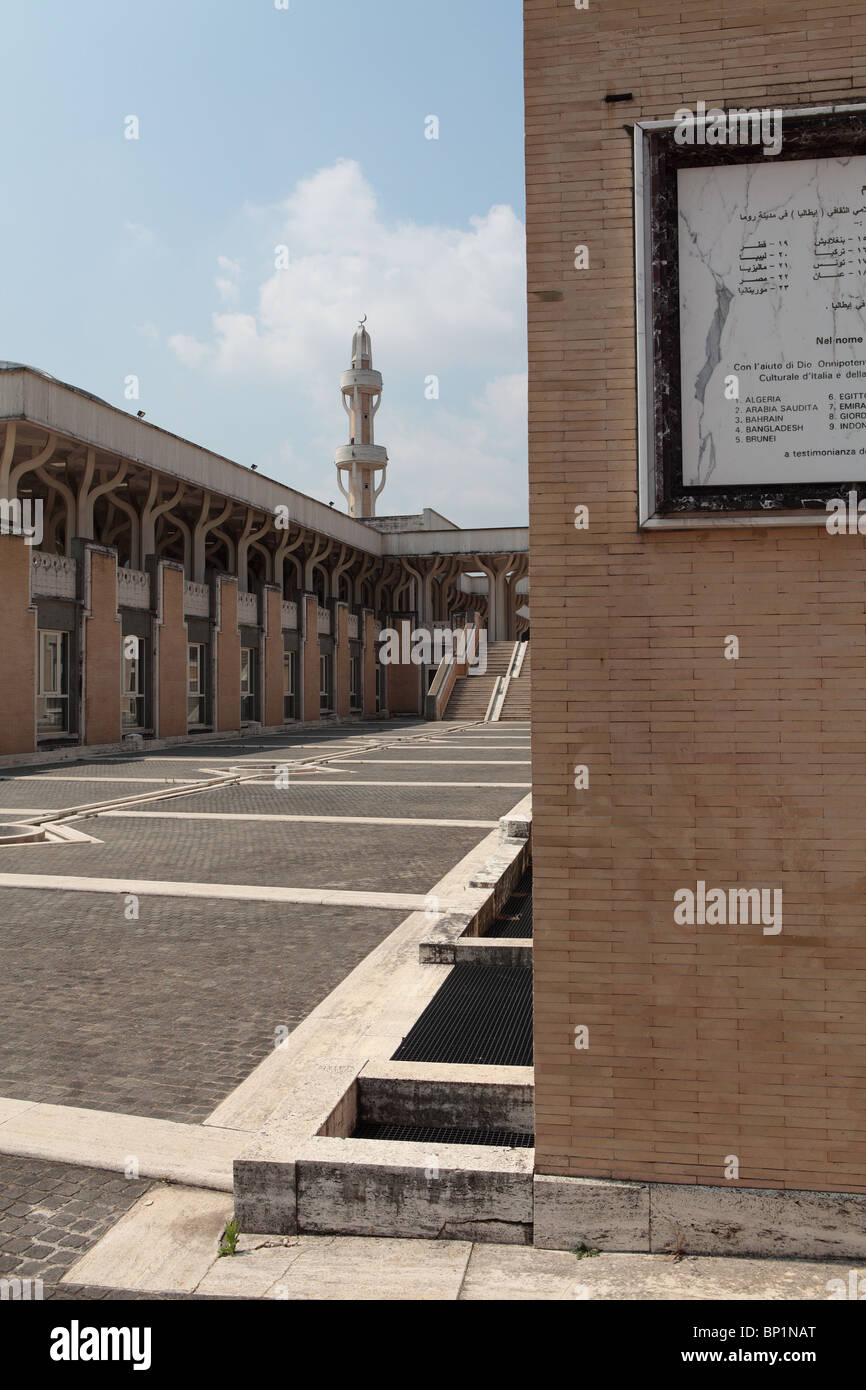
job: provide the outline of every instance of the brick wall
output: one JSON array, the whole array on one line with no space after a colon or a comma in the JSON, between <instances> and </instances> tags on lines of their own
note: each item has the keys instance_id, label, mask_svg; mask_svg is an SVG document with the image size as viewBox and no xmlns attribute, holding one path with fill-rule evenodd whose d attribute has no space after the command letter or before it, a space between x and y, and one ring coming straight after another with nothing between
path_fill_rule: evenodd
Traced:
<instances>
[{"instance_id":1,"label":"brick wall","mask_svg":"<svg viewBox=\"0 0 866 1390\"><path fill-rule=\"evenodd\" d=\"M348 620L349 612L348 605L342 602L334 604L333 622L335 631L334 673L335 689L335 711L341 718L348 717L350 713L350 655L348 629Z\"/></svg>"},{"instance_id":2,"label":"brick wall","mask_svg":"<svg viewBox=\"0 0 866 1390\"><path fill-rule=\"evenodd\" d=\"M36 747L36 709L35 696L37 672L36 613L30 604L32 550L21 536L0 535L0 624L6 658L0 665L0 755L28 752Z\"/></svg>"},{"instance_id":3,"label":"brick wall","mask_svg":"<svg viewBox=\"0 0 866 1390\"><path fill-rule=\"evenodd\" d=\"M265 725L271 726L284 724L283 671L282 606L282 592L280 588L265 586L263 601L265 620L265 635L263 643L263 687L264 691L263 718Z\"/></svg>"},{"instance_id":4,"label":"brick wall","mask_svg":"<svg viewBox=\"0 0 866 1390\"><path fill-rule=\"evenodd\" d=\"M160 605L156 638L158 666L158 711L157 736L163 738L184 735L187 730L188 673L187 664L188 642L183 608L184 590L184 575L182 567L169 565L163 562L153 565L151 583L159 576Z\"/></svg>"},{"instance_id":5,"label":"brick wall","mask_svg":"<svg viewBox=\"0 0 866 1390\"><path fill-rule=\"evenodd\" d=\"M219 731L229 731L240 728L241 707L240 684L240 660L241 644L238 626L238 583L235 577L220 576L218 580L219 590L219 625L216 637L216 679L217 683L216 726Z\"/></svg>"},{"instance_id":6,"label":"brick wall","mask_svg":"<svg viewBox=\"0 0 866 1390\"><path fill-rule=\"evenodd\" d=\"M121 732L120 700L122 659L122 627L117 610L117 558L115 552L96 549L85 544L81 549L82 561L86 566L89 579L85 617L85 741L93 746L119 742Z\"/></svg>"},{"instance_id":7,"label":"brick wall","mask_svg":"<svg viewBox=\"0 0 866 1390\"><path fill-rule=\"evenodd\" d=\"M823 100L866 101L866 12L861 3L727 3L595 0L582 12L569 0L526 0L528 251L537 1164L543 1173L722 1184L728 1155L739 1157L741 1185L866 1191L866 907L862 894L866 798L866 563L862 538L837 538L813 529L637 532L632 161L629 119L670 119L680 105L810 105ZM783 931L766 937L759 926L676 926L673 892L700 879L712 886L782 888ZM574 246L589 245L590 270L573 270ZM740 636L740 661L723 659L727 634ZM590 529L574 530L574 506L590 506ZM589 766L589 789L573 788L574 765ZM589 1026L589 1048L575 1049L574 1028ZM635 101L606 106L605 94L628 91Z\"/></svg>"},{"instance_id":8,"label":"brick wall","mask_svg":"<svg viewBox=\"0 0 866 1390\"><path fill-rule=\"evenodd\" d=\"M318 628L318 601L315 595L303 594L299 601L299 618L302 611L302 664L301 681L302 701L301 718L305 721L312 721L321 718L320 703L320 658Z\"/></svg>"}]
</instances>

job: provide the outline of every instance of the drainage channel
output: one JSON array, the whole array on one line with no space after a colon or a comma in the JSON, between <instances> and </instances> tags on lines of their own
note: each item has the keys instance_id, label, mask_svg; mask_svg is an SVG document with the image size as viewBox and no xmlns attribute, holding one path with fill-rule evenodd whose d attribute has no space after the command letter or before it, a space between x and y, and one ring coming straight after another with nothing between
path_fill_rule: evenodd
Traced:
<instances>
[{"instance_id":1,"label":"drainage channel","mask_svg":"<svg viewBox=\"0 0 866 1390\"><path fill-rule=\"evenodd\" d=\"M354 1133L353 1138L375 1139L386 1141L409 1141L427 1143L493 1146L515 1148L532 1148L534 1144L534 1134L514 1131L452 1127L448 1128L432 1125L386 1124L366 1122L358 1125Z\"/></svg>"},{"instance_id":2,"label":"drainage channel","mask_svg":"<svg viewBox=\"0 0 866 1390\"><path fill-rule=\"evenodd\" d=\"M459 963L454 966L438 991L393 1055L392 1060L473 1065L532 1066L532 969L527 967Z\"/></svg>"},{"instance_id":3,"label":"drainage channel","mask_svg":"<svg viewBox=\"0 0 866 1390\"><path fill-rule=\"evenodd\" d=\"M458 962L394 1053L391 1061L480 1066L532 1067L532 964L500 965ZM369 1116L362 1101L352 1138L448 1145L478 1145L530 1150L534 1145L530 1110L515 1127L514 1099L505 1086L494 1103L495 1084L481 1107L487 1113L471 1115L472 1105L460 1104L462 1124L423 1123L423 1105L419 1094L405 1116L407 1123L396 1116ZM487 934L492 937L532 937L531 868L528 868ZM453 1092L452 1105L462 1088L474 1086L466 1075ZM448 1093L448 1083L442 1083L442 1095Z\"/></svg>"},{"instance_id":4,"label":"drainage channel","mask_svg":"<svg viewBox=\"0 0 866 1390\"><path fill-rule=\"evenodd\" d=\"M533 935L532 894L532 868L528 866L498 918L484 932L484 936L502 938L531 939Z\"/></svg>"}]
</instances>

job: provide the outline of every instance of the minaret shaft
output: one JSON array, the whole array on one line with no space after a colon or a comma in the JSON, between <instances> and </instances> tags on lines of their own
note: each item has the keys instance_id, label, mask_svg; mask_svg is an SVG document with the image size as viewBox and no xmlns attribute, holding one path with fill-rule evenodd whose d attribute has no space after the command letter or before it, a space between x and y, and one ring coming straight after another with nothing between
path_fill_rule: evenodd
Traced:
<instances>
[{"instance_id":1,"label":"minaret shaft","mask_svg":"<svg viewBox=\"0 0 866 1390\"><path fill-rule=\"evenodd\" d=\"M362 519L375 516L375 502L384 487L388 458L386 449L375 444L374 420L381 401L382 387L381 374L373 369L371 337L362 322L354 335L352 351L352 367L341 375L341 392L350 427L350 443L337 450L335 457L340 490L347 499L350 515ZM376 483L376 474L381 472L381 481Z\"/></svg>"}]
</instances>

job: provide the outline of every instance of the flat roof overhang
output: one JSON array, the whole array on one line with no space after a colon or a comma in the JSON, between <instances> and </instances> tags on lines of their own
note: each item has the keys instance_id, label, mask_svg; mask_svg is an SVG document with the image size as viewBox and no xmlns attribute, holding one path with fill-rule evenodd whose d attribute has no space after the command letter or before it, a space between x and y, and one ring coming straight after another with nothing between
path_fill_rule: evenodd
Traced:
<instances>
[{"instance_id":1,"label":"flat roof overhang","mask_svg":"<svg viewBox=\"0 0 866 1390\"><path fill-rule=\"evenodd\" d=\"M136 417L33 368L12 364L0 368L0 421L19 420L214 493L263 511L275 512L278 506L287 506L291 522L377 557L519 553L529 552L529 527L460 529L383 533L279 482Z\"/></svg>"},{"instance_id":2,"label":"flat roof overhang","mask_svg":"<svg viewBox=\"0 0 866 1390\"><path fill-rule=\"evenodd\" d=\"M0 371L0 420L21 420L148 468L261 510L275 512L278 506L287 506L291 521L362 551L382 556L382 535L341 512L246 467L217 454L33 370L10 368Z\"/></svg>"}]
</instances>

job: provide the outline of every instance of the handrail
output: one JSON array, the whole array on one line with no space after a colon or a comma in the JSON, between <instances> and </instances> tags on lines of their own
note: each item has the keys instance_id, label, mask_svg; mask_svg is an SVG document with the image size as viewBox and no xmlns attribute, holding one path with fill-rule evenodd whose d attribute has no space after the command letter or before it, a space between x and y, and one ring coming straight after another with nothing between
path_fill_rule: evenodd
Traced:
<instances>
[{"instance_id":1,"label":"handrail","mask_svg":"<svg viewBox=\"0 0 866 1390\"><path fill-rule=\"evenodd\" d=\"M494 722L498 717L498 709L501 709L502 698L504 697L504 691L507 685L507 677L500 676L496 678L491 696L483 722Z\"/></svg>"},{"instance_id":2,"label":"handrail","mask_svg":"<svg viewBox=\"0 0 866 1390\"><path fill-rule=\"evenodd\" d=\"M515 643L509 662L508 668L504 677L500 677L495 687L484 722L499 722L510 684L518 671L518 667L522 662L522 658L518 648L526 644Z\"/></svg>"},{"instance_id":3,"label":"handrail","mask_svg":"<svg viewBox=\"0 0 866 1390\"><path fill-rule=\"evenodd\" d=\"M429 720L441 720L446 706L452 692L456 677L457 667L451 654L446 654L442 658L431 686L425 698L425 717Z\"/></svg>"}]
</instances>

